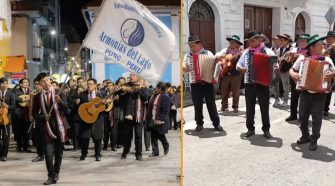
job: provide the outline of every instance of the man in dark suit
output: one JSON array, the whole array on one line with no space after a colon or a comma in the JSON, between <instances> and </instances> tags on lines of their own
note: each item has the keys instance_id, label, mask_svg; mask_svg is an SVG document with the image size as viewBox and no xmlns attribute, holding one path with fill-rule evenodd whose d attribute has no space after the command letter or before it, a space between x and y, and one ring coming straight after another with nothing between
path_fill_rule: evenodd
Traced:
<instances>
[{"instance_id":1,"label":"man in dark suit","mask_svg":"<svg viewBox=\"0 0 335 186\"><path fill-rule=\"evenodd\" d=\"M32 152L28 149L29 143L29 136L28 131L30 124L28 114L30 97L24 98L19 97L23 95L28 95L30 94L29 85L29 80L26 78L24 78L19 81L20 87L14 91L15 107L12 117L14 132L15 138L17 142L17 146L16 150L20 152L24 151L25 152ZM21 104L26 104L23 106L19 105Z\"/></svg>"},{"instance_id":2,"label":"man in dark suit","mask_svg":"<svg viewBox=\"0 0 335 186\"><path fill-rule=\"evenodd\" d=\"M1 116L10 118L10 114L12 111L14 107L14 100L12 90L8 88L8 80L4 78L0 78L0 92L1 108L8 109L8 113L7 116ZM0 126L0 135L2 138L2 146L0 150L0 161L7 161L7 157L9 144L10 134L10 123L6 125L1 121Z\"/></svg>"},{"instance_id":3,"label":"man in dark suit","mask_svg":"<svg viewBox=\"0 0 335 186\"><path fill-rule=\"evenodd\" d=\"M36 78L34 80L34 92L33 92L30 104L29 114L30 122L34 122L32 128L32 136L34 143L36 147L37 155L37 157L32 160L32 162L36 162L43 161L44 159L44 149L42 133L42 127L38 121L39 120L34 120L32 110L33 105L34 101L34 96L42 90L42 88Z\"/></svg>"},{"instance_id":4,"label":"man in dark suit","mask_svg":"<svg viewBox=\"0 0 335 186\"><path fill-rule=\"evenodd\" d=\"M144 113L144 109L145 103L147 99L147 95L145 89L142 84L138 82L139 78L136 74L130 74L130 82L128 82L126 86L122 87L124 91L127 92L125 95L126 102L125 107L125 119L123 124L125 133L125 142L123 152L120 159L125 159L130 150L131 146L131 140L133 137L133 133L135 133L135 137L134 137L136 153L135 152L136 160L142 161L142 137L143 129Z\"/></svg>"},{"instance_id":5,"label":"man in dark suit","mask_svg":"<svg viewBox=\"0 0 335 186\"><path fill-rule=\"evenodd\" d=\"M33 110L32 112L35 120L39 122L42 128L42 134L44 142L45 156L48 173L48 180L44 182L44 186L45 185L55 184L59 179L59 175L62 159L63 154L64 144L67 139L67 132L68 124L65 117L64 112L68 111L67 102L64 94L59 94L58 90L52 87L50 79L48 73L40 73L36 78L39 82L42 87L41 92L34 96L33 105ZM49 111L53 108L51 112Z\"/></svg>"},{"instance_id":6,"label":"man in dark suit","mask_svg":"<svg viewBox=\"0 0 335 186\"><path fill-rule=\"evenodd\" d=\"M169 144L165 135L168 131L168 112L170 104L170 98L165 92L166 85L162 82L159 82L156 87L154 95L150 98L149 104L148 106L146 118L146 122L147 122L151 131L152 154L148 156L151 157L159 156L158 140L160 140L163 146L164 150L164 154L167 155L169 151Z\"/></svg>"},{"instance_id":7,"label":"man in dark suit","mask_svg":"<svg viewBox=\"0 0 335 186\"><path fill-rule=\"evenodd\" d=\"M79 135L80 139L81 155L80 160L85 160L86 156L87 156L90 138L92 137L93 139L94 144L95 148L95 155L96 161L101 161L101 148L104 131L104 122L103 113L101 112L95 122L91 124L92 123L85 123L83 120L82 123L79 127ZM92 78L87 80L87 90L81 93L79 99L76 100L77 105L81 105L81 104L89 102L95 98L96 97L98 97L102 99L104 96L98 91L97 90L97 80ZM103 104L107 102L107 100L102 100Z\"/></svg>"}]
</instances>

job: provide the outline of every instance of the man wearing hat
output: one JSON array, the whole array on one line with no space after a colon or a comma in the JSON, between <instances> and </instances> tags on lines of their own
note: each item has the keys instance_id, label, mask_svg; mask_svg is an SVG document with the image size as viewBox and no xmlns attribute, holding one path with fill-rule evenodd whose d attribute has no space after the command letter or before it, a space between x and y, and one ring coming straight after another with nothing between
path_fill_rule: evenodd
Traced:
<instances>
[{"instance_id":1,"label":"man wearing hat","mask_svg":"<svg viewBox=\"0 0 335 186\"><path fill-rule=\"evenodd\" d=\"M322 122L322 114L325 102L326 97L326 93L320 93L308 90L304 90L300 92L299 115L300 122L301 126L300 127L302 134L301 138L297 142L297 144L302 144L310 142L309 150L314 151L317 149L317 140L319 139ZM317 36L319 35L314 35L308 39L308 43L307 48L309 52L308 57L320 61L318 62L326 61L330 63L334 69L333 61L328 57L322 56L323 43L321 42L326 38ZM300 68L301 63L305 60L305 56L301 55L296 61L290 70L290 74L293 80L297 81L301 78L298 72ZM333 80L335 73L327 71L325 78L327 80ZM309 115L312 115L312 134L310 137L308 125L309 121Z\"/></svg>"},{"instance_id":2,"label":"man wearing hat","mask_svg":"<svg viewBox=\"0 0 335 186\"><path fill-rule=\"evenodd\" d=\"M200 132L203 128L204 121L203 120L203 114L202 110L204 97L205 98L208 112L209 112L210 118L213 123L214 128L218 131L223 131L223 129L220 125L220 121L217 110L215 102L215 97L214 84L203 81L198 81L200 82L191 83L191 90L192 88L191 94L195 112L195 119L197 126L195 130L196 132ZM191 69L188 63L188 59L192 57L194 53L201 54L205 54L214 55L209 51L204 49L198 35L188 37L188 43L191 51L184 56L183 68L184 72L191 72Z\"/></svg>"},{"instance_id":3,"label":"man wearing hat","mask_svg":"<svg viewBox=\"0 0 335 186\"><path fill-rule=\"evenodd\" d=\"M273 51L265 46L261 39L262 36L258 33L254 31L250 31L247 35L249 46L249 48L244 51L241 56L238 62L236 67L239 72L244 74L245 91L246 107L246 126L248 130L244 137L249 137L255 134L254 119L255 113L256 98L257 96L261 112L262 122L263 126L262 129L266 138L270 138L272 137L269 131L270 130L269 109L269 101L270 97L269 92L269 86L262 85L257 83L252 79L252 75L248 69L248 64L252 66L253 60L253 53L258 52L263 53L270 56L274 56L275 55ZM248 60L246 64L246 59Z\"/></svg>"},{"instance_id":4,"label":"man wearing hat","mask_svg":"<svg viewBox=\"0 0 335 186\"><path fill-rule=\"evenodd\" d=\"M335 31L330 31L327 33L326 40L326 49L324 49L323 53L331 58L334 63L335 59ZM329 107L331 100L332 95L332 91L331 91L326 95L326 99L324 109L324 116L328 116L328 112L330 108Z\"/></svg>"},{"instance_id":5,"label":"man wearing hat","mask_svg":"<svg viewBox=\"0 0 335 186\"><path fill-rule=\"evenodd\" d=\"M275 51L279 48L280 48L281 45L279 37L276 36L272 38L272 42L273 40L271 49L274 51Z\"/></svg>"},{"instance_id":6,"label":"man wearing hat","mask_svg":"<svg viewBox=\"0 0 335 186\"><path fill-rule=\"evenodd\" d=\"M289 85L290 87L289 78L289 72L288 72L292 65L291 63L287 63L282 57L286 53L291 50L291 47L290 42L292 41L290 35L286 34L281 34L283 35L277 35L277 36L280 40L282 44L280 48L276 50L276 54L278 57L278 69L280 78L283 86L284 94L284 99L282 105L284 107L288 106L289 92ZM277 82L275 86L275 92L274 90L275 98L275 103L272 105L276 106L279 105L279 82Z\"/></svg>"},{"instance_id":7,"label":"man wearing hat","mask_svg":"<svg viewBox=\"0 0 335 186\"><path fill-rule=\"evenodd\" d=\"M222 106L221 110L224 111L228 111L228 100L230 92L231 90L232 92L233 98L233 102L232 109L233 107L235 113L239 112L238 111L239 103L240 90L241 78L242 78L241 74L237 71L235 67L239 57L237 57L231 61L231 69L226 73L228 74L221 74L221 85L222 99L222 103L221 101ZM214 56L217 58L221 58L227 55L227 54L231 54L234 56L239 56L237 55L241 53L241 48L239 47L243 45L243 44L238 36L234 35L232 37L228 37L226 41L229 41L229 45L228 47L223 49ZM222 59L225 60L227 59Z\"/></svg>"},{"instance_id":8,"label":"man wearing hat","mask_svg":"<svg viewBox=\"0 0 335 186\"><path fill-rule=\"evenodd\" d=\"M286 121L290 121L297 120L298 109L299 93L296 89L296 85L295 81L291 78L290 79L291 93L290 112L290 116L284 120ZM308 40L310 36L309 34L300 34L297 40L297 48L293 48L290 52L298 54L305 56L307 55L307 51L306 47L308 44Z\"/></svg>"}]
</instances>

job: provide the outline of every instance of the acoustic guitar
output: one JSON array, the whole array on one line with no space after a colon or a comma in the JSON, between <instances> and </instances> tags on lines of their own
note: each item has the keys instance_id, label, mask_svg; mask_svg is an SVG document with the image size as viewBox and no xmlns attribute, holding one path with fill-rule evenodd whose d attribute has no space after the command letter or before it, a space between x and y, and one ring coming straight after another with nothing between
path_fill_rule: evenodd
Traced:
<instances>
[{"instance_id":1,"label":"acoustic guitar","mask_svg":"<svg viewBox=\"0 0 335 186\"><path fill-rule=\"evenodd\" d=\"M86 123L90 124L94 123L97 119L100 112L104 111L106 107L101 98L97 97L87 103L83 103L82 106L81 104L78 110L78 113L81 119ZM117 88L110 94L103 99L109 99L114 93L115 92L119 90L119 88Z\"/></svg>"},{"instance_id":2,"label":"acoustic guitar","mask_svg":"<svg viewBox=\"0 0 335 186\"><path fill-rule=\"evenodd\" d=\"M5 125L5 126L8 125L9 121L8 114L8 108L6 108L3 106L3 102L1 102L0 105L0 124Z\"/></svg>"},{"instance_id":3,"label":"acoustic guitar","mask_svg":"<svg viewBox=\"0 0 335 186\"><path fill-rule=\"evenodd\" d=\"M242 51L234 55L230 54L228 54L223 57L219 59L222 63L222 73L221 73L223 76L228 74L228 72L232 69L236 67L237 60L239 59L242 53Z\"/></svg>"},{"instance_id":4,"label":"acoustic guitar","mask_svg":"<svg viewBox=\"0 0 335 186\"><path fill-rule=\"evenodd\" d=\"M24 95L20 95L19 98L19 105L23 107L27 107L29 103L28 101L22 101L25 100L30 100L30 94L22 94Z\"/></svg>"}]
</instances>

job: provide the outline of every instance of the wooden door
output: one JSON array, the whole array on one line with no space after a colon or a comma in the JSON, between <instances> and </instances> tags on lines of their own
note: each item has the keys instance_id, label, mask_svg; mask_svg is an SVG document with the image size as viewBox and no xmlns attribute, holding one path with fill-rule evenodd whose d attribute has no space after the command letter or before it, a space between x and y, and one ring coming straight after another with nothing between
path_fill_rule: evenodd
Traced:
<instances>
[{"instance_id":1,"label":"wooden door","mask_svg":"<svg viewBox=\"0 0 335 186\"><path fill-rule=\"evenodd\" d=\"M297 16L295 24L295 35L299 35L305 33L306 26L305 21L305 20L302 14L301 13Z\"/></svg>"},{"instance_id":2,"label":"wooden door","mask_svg":"<svg viewBox=\"0 0 335 186\"><path fill-rule=\"evenodd\" d=\"M270 41L271 42L266 45L271 46L272 30L272 10L271 8L267 8L250 6L245 5L244 8L244 27L245 39L246 37L248 32L254 30L258 32L262 33L267 36Z\"/></svg>"}]
</instances>

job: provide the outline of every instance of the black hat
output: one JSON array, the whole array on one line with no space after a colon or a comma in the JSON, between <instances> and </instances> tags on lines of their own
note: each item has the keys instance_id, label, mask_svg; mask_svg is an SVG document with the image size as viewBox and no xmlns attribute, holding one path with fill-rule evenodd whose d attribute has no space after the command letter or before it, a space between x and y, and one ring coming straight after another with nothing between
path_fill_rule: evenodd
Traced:
<instances>
[{"instance_id":1,"label":"black hat","mask_svg":"<svg viewBox=\"0 0 335 186\"><path fill-rule=\"evenodd\" d=\"M247 40L249 40L253 38L259 37L263 37L261 34L255 31L251 31L247 33L247 38L246 36Z\"/></svg>"},{"instance_id":2,"label":"black hat","mask_svg":"<svg viewBox=\"0 0 335 186\"><path fill-rule=\"evenodd\" d=\"M330 31L328 32L326 37L335 37L335 31Z\"/></svg>"},{"instance_id":3,"label":"black hat","mask_svg":"<svg viewBox=\"0 0 335 186\"><path fill-rule=\"evenodd\" d=\"M189 36L188 38L188 42L186 43L190 43L199 42L200 40L198 35L192 35L194 36Z\"/></svg>"},{"instance_id":4,"label":"black hat","mask_svg":"<svg viewBox=\"0 0 335 186\"><path fill-rule=\"evenodd\" d=\"M317 34L312 36L308 39L308 44L306 48L310 47L310 46L319 41L323 41L326 37L319 37L319 35Z\"/></svg>"},{"instance_id":5,"label":"black hat","mask_svg":"<svg viewBox=\"0 0 335 186\"><path fill-rule=\"evenodd\" d=\"M230 42L231 41L235 41L241 45L242 45L244 44L240 41L240 37L236 35L231 36L233 37L229 37L225 38L228 39L226 40Z\"/></svg>"}]
</instances>

